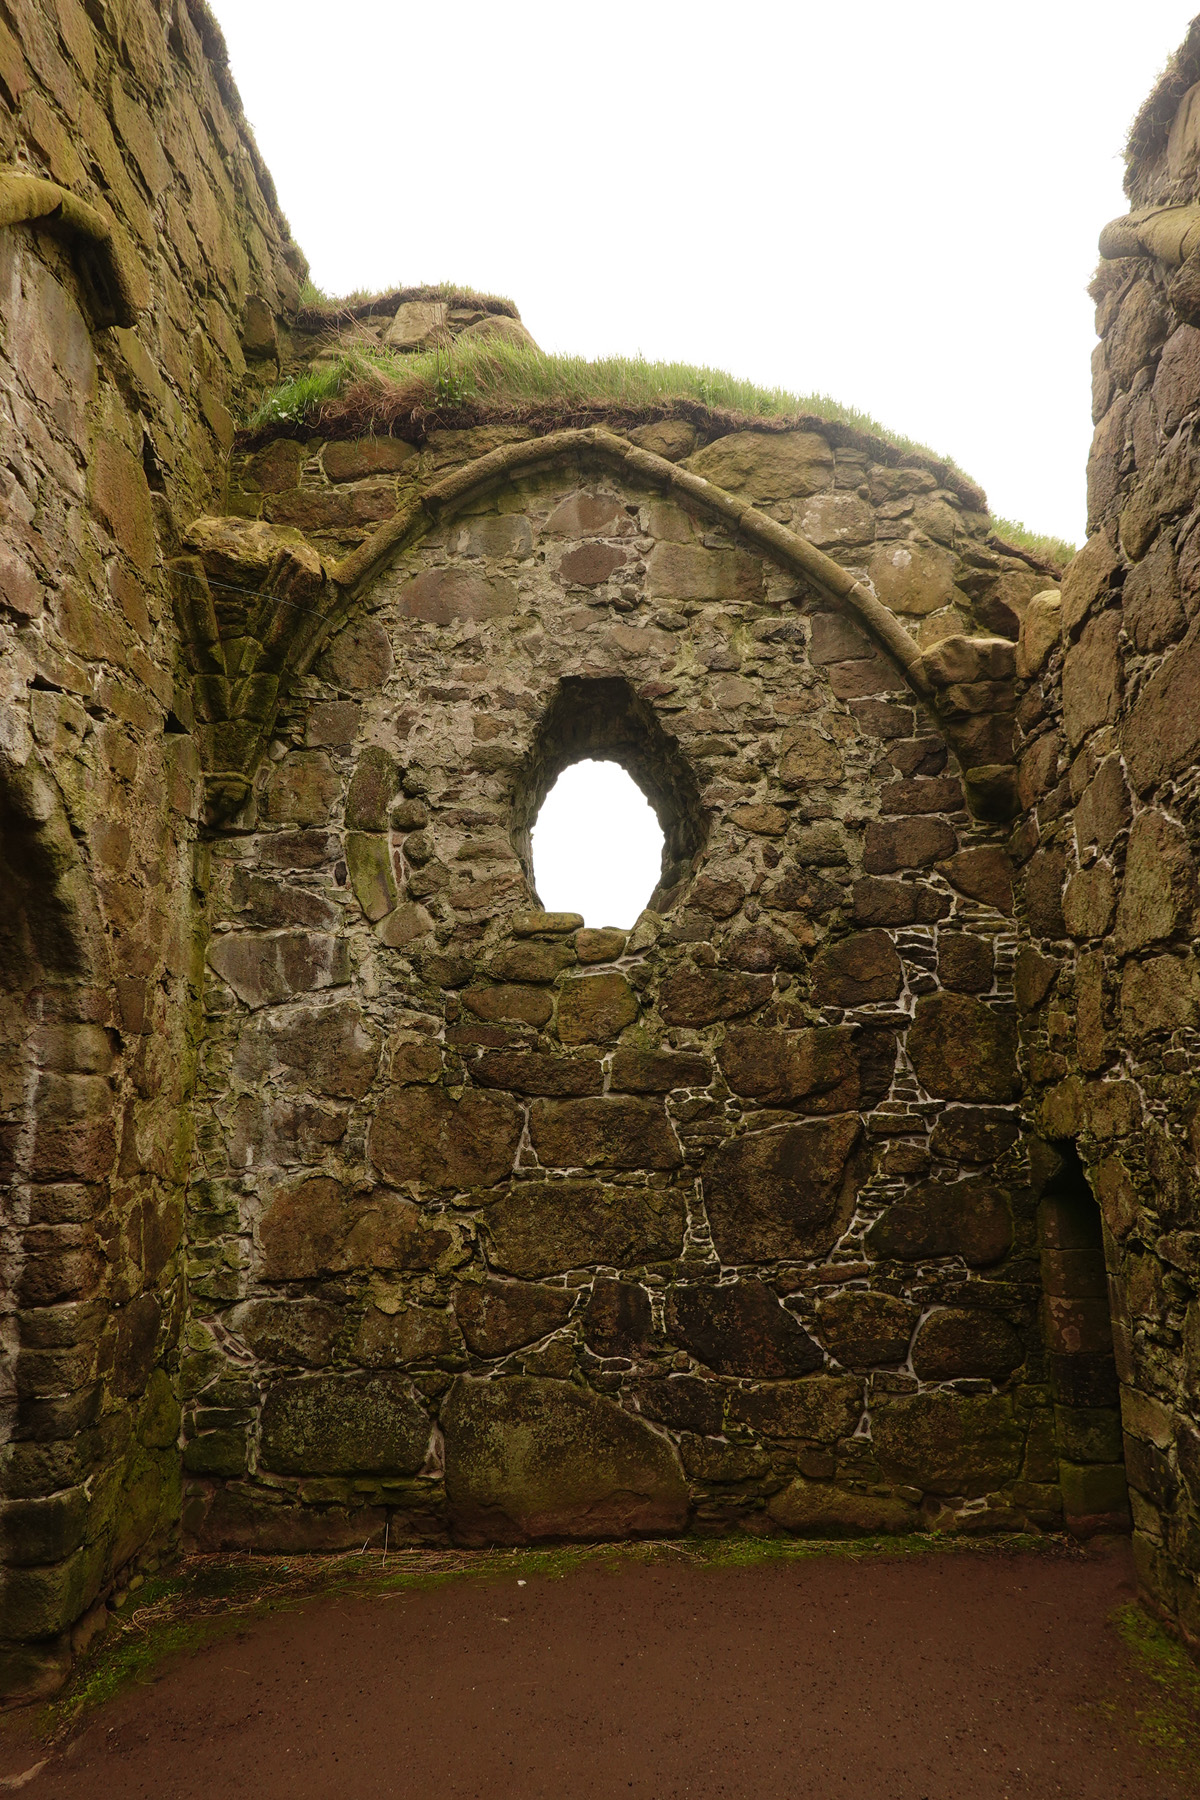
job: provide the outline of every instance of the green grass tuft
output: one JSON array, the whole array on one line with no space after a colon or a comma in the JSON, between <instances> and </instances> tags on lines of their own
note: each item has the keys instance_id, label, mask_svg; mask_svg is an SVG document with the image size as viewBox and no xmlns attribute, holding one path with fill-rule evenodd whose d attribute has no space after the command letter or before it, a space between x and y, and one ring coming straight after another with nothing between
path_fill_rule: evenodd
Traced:
<instances>
[{"instance_id":1,"label":"green grass tuft","mask_svg":"<svg viewBox=\"0 0 1200 1800\"><path fill-rule=\"evenodd\" d=\"M1053 535L1034 532L1019 521L996 518L993 522L993 528L996 535L1010 544L1028 551L1041 560L1062 568L1075 556L1077 547L1068 541Z\"/></svg>"},{"instance_id":2,"label":"green grass tuft","mask_svg":"<svg viewBox=\"0 0 1200 1800\"><path fill-rule=\"evenodd\" d=\"M247 424L252 432L277 421L317 424L328 403L362 381L403 396L412 409L434 410L450 370L464 399L494 410L544 407L566 411L610 407L616 411L668 414L673 405L684 403L745 418L781 421L811 417L844 423L895 446L959 469L954 460L887 428L869 414L820 393L799 395L781 388L765 388L712 367L648 361L639 357L610 357L590 361L578 356L548 355L528 347L491 340L473 340L446 351L407 355L373 350L349 352L317 376L302 375L282 384L265 397Z\"/></svg>"}]
</instances>

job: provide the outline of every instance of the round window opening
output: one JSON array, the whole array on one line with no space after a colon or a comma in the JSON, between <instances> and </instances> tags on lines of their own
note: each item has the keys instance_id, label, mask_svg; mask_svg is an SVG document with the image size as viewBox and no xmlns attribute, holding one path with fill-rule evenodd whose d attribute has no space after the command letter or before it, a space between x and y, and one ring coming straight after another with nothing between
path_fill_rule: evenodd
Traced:
<instances>
[{"instance_id":1,"label":"round window opening","mask_svg":"<svg viewBox=\"0 0 1200 1800\"><path fill-rule=\"evenodd\" d=\"M532 829L532 852L537 894L546 910L582 914L587 927L631 927L650 900L661 878L664 836L654 811L639 786L618 762L583 758L565 768L547 793Z\"/></svg>"}]
</instances>

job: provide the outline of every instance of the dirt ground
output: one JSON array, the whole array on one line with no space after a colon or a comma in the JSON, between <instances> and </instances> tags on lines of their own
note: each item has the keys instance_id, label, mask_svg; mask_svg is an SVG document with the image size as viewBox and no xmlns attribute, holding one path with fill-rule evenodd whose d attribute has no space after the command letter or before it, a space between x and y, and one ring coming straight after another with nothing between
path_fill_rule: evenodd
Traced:
<instances>
[{"instance_id":1,"label":"dirt ground","mask_svg":"<svg viewBox=\"0 0 1200 1800\"><path fill-rule=\"evenodd\" d=\"M484 1800L973 1800L1196 1800L1197 1775L1166 1771L1143 1740L1180 1742L1179 1719L1163 1727L1160 1687L1112 1622L1134 1593L1126 1547L1087 1557L987 1551L855 1559L832 1553L732 1567L664 1557L581 1566L566 1575L454 1580L438 1587L326 1596L243 1624L220 1640L159 1664L150 1678L89 1713L20 1790L31 1800L403 1800L415 1795ZM20 1777L42 1756L30 1722L10 1726L0 1746L0 1772Z\"/></svg>"}]
</instances>

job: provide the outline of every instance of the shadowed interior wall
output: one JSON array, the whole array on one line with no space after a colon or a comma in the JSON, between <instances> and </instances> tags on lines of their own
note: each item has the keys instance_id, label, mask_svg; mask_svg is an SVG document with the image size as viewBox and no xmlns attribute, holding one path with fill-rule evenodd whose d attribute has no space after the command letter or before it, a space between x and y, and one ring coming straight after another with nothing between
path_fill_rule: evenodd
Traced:
<instances>
[{"instance_id":1,"label":"shadowed interior wall","mask_svg":"<svg viewBox=\"0 0 1200 1800\"><path fill-rule=\"evenodd\" d=\"M95 245L62 210L0 231L0 977L3 990L4 1431L0 1457L0 1691L26 1697L56 1686L135 1558L178 1533L179 1482L176 1350L183 1315L182 1200L191 1150L190 1098L199 958L191 865L200 778L186 694L176 694L177 638L162 563L188 521L216 500L243 388L276 373L276 317L297 299L298 258L242 119L217 30L203 4L13 0L0 8L0 160L6 209L55 182L112 240L128 286L119 323L96 280Z\"/></svg>"}]
</instances>

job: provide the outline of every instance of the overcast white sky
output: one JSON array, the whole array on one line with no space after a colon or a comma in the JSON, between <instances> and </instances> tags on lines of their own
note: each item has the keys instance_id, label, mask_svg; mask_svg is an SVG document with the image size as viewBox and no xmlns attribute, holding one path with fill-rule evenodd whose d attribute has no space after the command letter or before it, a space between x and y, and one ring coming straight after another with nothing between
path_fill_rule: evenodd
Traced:
<instances>
[{"instance_id":1,"label":"overcast white sky","mask_svg":"<svg viewBox=\"0 0 1200 1800\"><path fill-rule=\"evenodd\" d=\"M214 0L246 108L316 282L331 292L447 278L512 296L542 348L594 355L618 352L716 365L768 385L828 393L953 456L988 489L994 512L1081 541L1093 314L1085 293L1102 224L1125 209L1120 152L1132 116L1190 21L1194 0L913 0L799 0L737 8L701 0L608 0L602 7L536 0L458 0L454 7L400 0Z\"/></svg>"}]
</instances>

